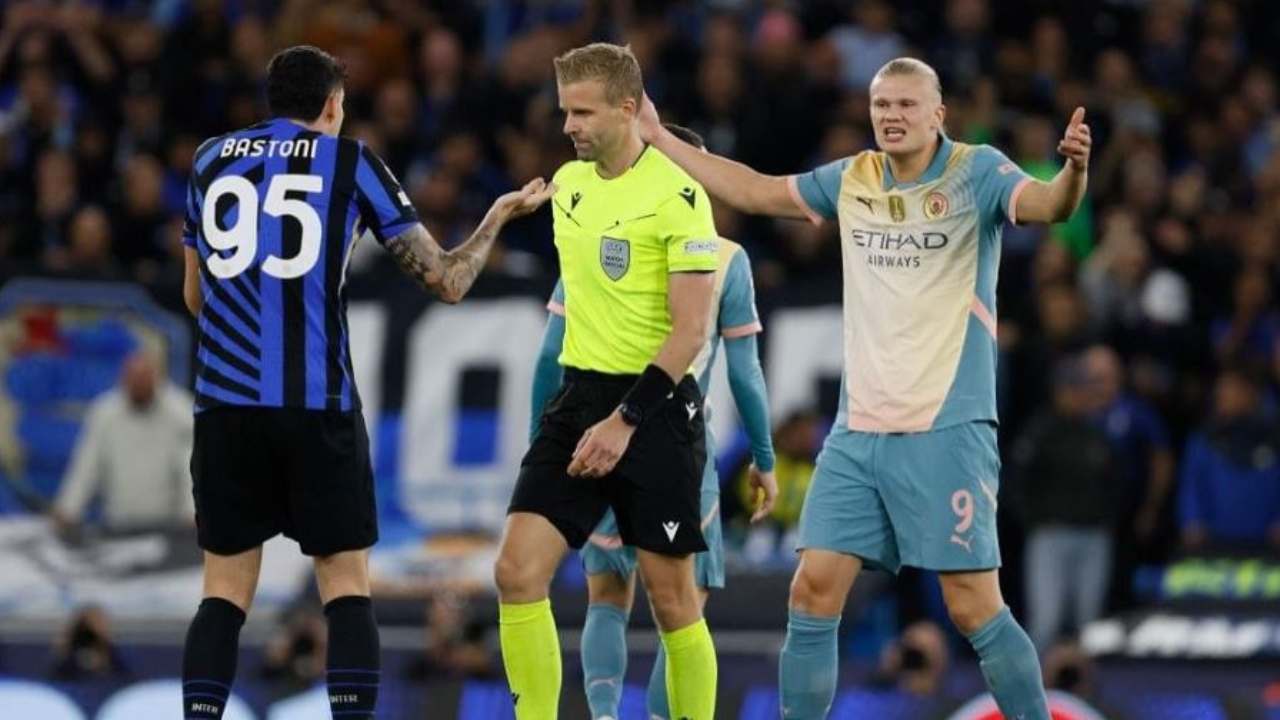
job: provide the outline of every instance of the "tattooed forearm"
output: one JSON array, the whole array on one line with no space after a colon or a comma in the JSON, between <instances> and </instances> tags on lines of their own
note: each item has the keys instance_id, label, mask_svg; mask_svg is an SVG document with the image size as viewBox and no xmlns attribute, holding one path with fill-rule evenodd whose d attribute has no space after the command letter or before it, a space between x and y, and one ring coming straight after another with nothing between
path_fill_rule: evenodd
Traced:
<instances>
[{"instance_id":1,"label":"tattooed forearm","mask_svg":"<svg viewBox=\"0 0 1280 720\"><path fill-rule=\"evenodd\" d=\"M439 284L443 267L443 252L435 241L421 224L415 224L387 242L386 247L403 270L426 289L433 290Z\"/></svg>"},{"instance_id":2,"label":"tattooed forearm","mask_svg":"<svg viewBox=\"0 0 1280 720\"><path fill-rule=\"evenodd\" d=\"M436 293L446 303L457 303L468 292L484 265L501 226L495 218L487 216L468 240L450 252L444 252L421 224L415 225L389 241L387 247L404 271L414 278L425 288Z\"/></svg>"}]
</instances>

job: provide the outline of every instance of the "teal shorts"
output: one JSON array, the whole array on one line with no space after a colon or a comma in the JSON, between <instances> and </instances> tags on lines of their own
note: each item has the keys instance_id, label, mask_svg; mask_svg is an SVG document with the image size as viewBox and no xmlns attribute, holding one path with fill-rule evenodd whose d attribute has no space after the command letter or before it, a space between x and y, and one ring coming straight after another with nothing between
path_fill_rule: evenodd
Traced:
<instances>
[{"instance_id":1,"label":"teal shorts","mask_svg":"<svg viewBox=\"0 0 1280 720\"><path fill-rule=\"evenodd\" d=\"M864 433L837 426L824 443L801 515L799 547L828 550L858 556L868 566L896 573L903 565L938 571L972 571L998 568L1001 564L995 523L1000 472L996 427L989 422L973 422L922 433Z\"/></svg>"},{"instance_id":2,"label":"teal shorts","mask_svg":"<svg viewBox=\"0 0 1280 720\"><path fill-rule=\"evenodd\" d=\"M635 547L623 546L612 510L608 510L580 552L586 574L591 575L610 573L626 578L636 571L637 564ZM695 581L698 587L708 589L719 589L725 587L725 573L723 539L721 525L718 486L704 482L701 499L702 531L708 550L695 554Z\"/></svg>"}]
</instances>

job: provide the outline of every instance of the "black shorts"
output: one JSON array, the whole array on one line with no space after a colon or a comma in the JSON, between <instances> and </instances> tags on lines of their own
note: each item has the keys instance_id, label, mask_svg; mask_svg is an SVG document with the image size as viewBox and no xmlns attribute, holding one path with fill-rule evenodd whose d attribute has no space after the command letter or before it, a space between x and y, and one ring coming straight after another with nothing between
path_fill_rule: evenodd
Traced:
<instances>
[{"instance_id":1,"label":"black shorts","mask_svg":"<svg viewBox=\"0 0 1280 720\"><path fill-rule=\"evenodd\" d=\"M700 490L706 456L703 399L694 378L686 376L660 410L640 424L613 472L601 478L570 477L566 471L583 432L613 412L636 380L636 376L609 375L567 368L561 390L549 401L540 421L537 435L524 459L508 512L529 512L545 516L562 534L572 548L582 548L608 507L615 512L622 541L629 546L669 555L683 555L707 550L701 531Z\"/></svg>"},{"instance_id":2,"label":"black shorts","mask_svg":"<svg viewBox=\"0 0 1280 720\"><path fill-rule=\"evenodd\" d=\"M231 555L256 547L280 532L297 541L305 555L318 556L371 547L379 538L367 433L361 413L290 408L218 407L196 414L191 464L199 546L218 555Z\"/></svg>"}]
</instances>

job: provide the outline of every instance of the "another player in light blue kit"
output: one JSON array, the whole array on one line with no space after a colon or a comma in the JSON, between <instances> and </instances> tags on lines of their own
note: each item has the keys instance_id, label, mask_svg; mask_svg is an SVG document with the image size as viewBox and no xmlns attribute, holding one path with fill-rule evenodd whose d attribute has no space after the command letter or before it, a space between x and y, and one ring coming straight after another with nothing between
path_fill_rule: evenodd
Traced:
<instances>
[{"instance_id":1,"label":"another player in light blue kit","mask_svg":"<svg viewBox=\"0 0 1280 720\"><path fill-rule=\"evenodd\" d=\"M760 497L752 522L768 516L777 493L767 395L755 337L763 329L757 315L749 257L739 244L720 238L720 264L716 276L711 336L694 361L694 374L705 398L722 339L726 351L730 389L750 438L752 455L751 482ZM626 628L635 593L636 549L622 545L614 514L609 510L581 552L588 579L589 607L581 645L585 689L593 720L617 719L627 661ZM724 587L724 555L720 516L720 488L715 466L715 442L708 423L707 456L702 485L702 531L709 550L695 555L695 576L704 607L710 589ZM550 314L536 369L533 389L531 435L536 434L544 406L561 384L562 370L558 362L565 331L563 283L558 282L547 307ZM670 718L665 681L665 659L660 643L648 689L647 705L650 718ZM685 142L701 148L700 136L675 124L666 126ZM711 407L703 409L710 418Z\"/></svg>"},{"instance_id":2,"label":"another player in light blue kit","mask_svg":"<svg viewBox=\"0 0 1280 720\"><path fill-rule=\"evenodd\" d=\"M896 572L902 564L938 571L949 615L977 651L985 679L1006 719L1050 720L1036 650L1003 603L999 588L996 510L1000 465L995 436L996 284L1003 222L1058 222L1068 218L1084 197L1091 140L1083 108L1077 108L1058 147L1068 162L1050 183L1034 181L997 149L950 141L944 134L945 109L936 72L920 60L900 58L881 67L870 86L870 116L879 150L862 152L794 177L764 176L741 164L694 150L662 130L650 102L642 113L642 134L715 196L746 212L821 221L838 219L844 267L844 378L838 420L823 448L801 517L801 560L792 584L787 639L780 662L782 716L809 719L826 717L837 689L837 624L849 590L864 564Z\"/></svg>"}]
</instances>

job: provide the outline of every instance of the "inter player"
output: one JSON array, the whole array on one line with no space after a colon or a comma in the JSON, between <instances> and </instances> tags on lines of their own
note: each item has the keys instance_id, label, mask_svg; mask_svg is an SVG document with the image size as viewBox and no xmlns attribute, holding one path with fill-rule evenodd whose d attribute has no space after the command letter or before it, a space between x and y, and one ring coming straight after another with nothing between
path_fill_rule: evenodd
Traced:
<instances>
[{"instance_id":1,"label":"inter player","mask_svg":"<svg viewBox=\"0 0 1280 720\"><path fill-rule=\"evenodd\" d=\"M1069 217L1084 196L1091 140L1083 109L1076 110L1058 147L1068 162L1050 183L1032 180L995 148L953 142L944 133L945 109L936 72L922 61L896 58L880 69L870 85L870 115L879 151L866 151L793 177L765 176L737 162L699 152L663 130L650 103L642 111L642 133L718 197L747 212L813 220L838 219L844 262L844 381L837 422L825 444L801 515L801 559L792 584L789 627L779 669L784 718L824 718L833 699L837 675L836 627L849 589L864 564L895 571L903 564L938 571L949 615L977 650L985 679L1006 718L1049 720L1035 649L1003 603L997 577L996 503L1000 468L996 440L995 367L995 293L1002 223L1059 222Z\"/></svg>"},{"instance_id":2,"label":"inter player","mask_svg":"<svg viewBox=\"0 0 1280 720\"><path fill-rule=\"evenodd\" d=\"M757 521L770 513L777 493L766 387L754 336L762 330L756 310L750 261L745 250L738 244L720 237L719 265L716 275L709 336L694 363L694 375L705 398L723 337L730 388L750 439L753 462L749 472L759 502L752 520ZM581 553L587 576L589 604L581 642L584 687L593 720L617 719L627 661L626 626L634 600L636 549L622 544L616 520L610 509L593 532ZM724 588L724 561L720 514L720 492L714 437L707 425L707 458L701 481L701 527L709 550L695 554L695 578L703 608L711 588ZM563 283L558 283L547 307L550 313L534 376L531 440L536 438L546 400L560 387L563 373L559 364L565 329L565 297ZM648 686L648 717L663 720L671 717L665 683L665 655L660 644ZM703 148L703 139L692 130L668 123L666 128L687 144Z\"/></svg>"},{"instance_id":3,"label":"inter player","mask_svg":"<svg viewBox=\"0 0 1280 720\"><path fill-rule=\"evenodd\" d=\"M335 59L317 48L301 46L283 50L269 62L267 102L274 119L206 141L197 149L188 190L184 298L198 321L196 413L192 469L199 544L205 551L203 600L188 632L183 662L184 718L221 718L235 671L239 632L255 591L264 541L282 532L298 541L303 553L314 557L317 582L329 624L328 685L333 716L347 720L373 717L379 681L379 640L370 602L367 556L378 536L370 459L349 353L343 282L352 246L367 228L412 277L450 303L458 301L471 286L504 222L537 208L554 190L537 180L498 199L470 239L452 252L444 252L424 229L407 197L380 159L359 142L337 136L343 121L343 69Z\"/></svg>"},{"instance_id":4,"label":"inter player","mask_svg":"<svg viewBox=\"0 0 1280 720\"><path fill-rule=\"evenodd\" d=\"M700 487L706 455L702 395L689 370L707 337L720 250L708 200L702 189L662 153L640 141L636 119L643 93L639 64L628 48L599 43L568 51L554 61L560 105L566 114L564 132L572 139L578 160L561 166L554 179L554 231L565 291L564 384L549 402L538 433L521 466L495 568L500 604L500 634L504 663L518 719L556 718L561 680L559 642L547 592L552 575L569 547L581 548L609 507L614 511L622 543L636 547L638 571L648 591L667 657L666 681L673 715L691 720L713 719L717 660L695 588L692 554L707 550L700 527Z\"/></svg>"}]
</instances>

